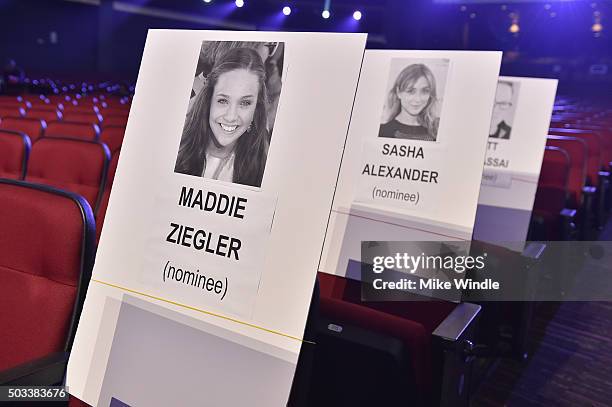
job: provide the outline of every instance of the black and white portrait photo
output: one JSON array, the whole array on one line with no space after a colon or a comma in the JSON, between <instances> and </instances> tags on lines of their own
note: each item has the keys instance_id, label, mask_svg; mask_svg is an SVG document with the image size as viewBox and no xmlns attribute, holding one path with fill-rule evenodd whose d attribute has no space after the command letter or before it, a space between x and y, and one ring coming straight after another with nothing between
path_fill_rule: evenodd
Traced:
<instances>
[{"instance_id":1,"label":"black and white portrait photo","mask_svg":"<svg viewBox=\"0 0 612 407\"><path fill-rule=\"evenodd\" d=\"M261 186L282 85L284 42L273 42L204 41L201 47L174 172L257 187Z\"/></svg>"},{"instance_id":2,"label":"black and white portrait photo","mask_svg":"<svg viewBox=\"0 0 612 407\"><path fill-rule=\"evenodd\" d=\"M438 131L449 64L449 59L431 59L400 58L391 60L389 79L378 137L428 141L436 141L438 137Z\"/></svg>"},{"instance_id":3,"label":"black and white portrait photo","mask_svg":"<svg viewBox=\"0 0 612 407\"><path fill-rule=\"evenodd\" d=\"M489 133L489 138L506 139L510 139L519 92L520 83L503 80L498 81Z\"/></svg>"}]
</instances>

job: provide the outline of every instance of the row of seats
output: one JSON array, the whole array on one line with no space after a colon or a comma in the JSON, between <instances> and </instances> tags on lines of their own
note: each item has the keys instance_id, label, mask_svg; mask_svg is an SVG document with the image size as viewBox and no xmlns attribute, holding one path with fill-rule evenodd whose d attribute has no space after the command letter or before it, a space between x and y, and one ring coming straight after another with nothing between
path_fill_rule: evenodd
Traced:
<instances>
[{"instance_id":1,"label":"row of seats","mask_svg":"<svg viewBox=\"0 0 612 407\"><path fill-rule=\"evenodd\" d=\"M11 312L0 313L0 322L8 335L0 335L0 343L6 351L0 353L0 382L4 385L58 385L63 382L68 358L80 316L95 257L96 241L99 237L117 164L125 126L118 127L114 138L112 127L105 126L101 134L98 125L64 122L32 118L36 111L55 111L65 115L69 109L59 108L60 100L50 101L50 96L42 104L27 102L34 95L24 95L17 103L0 96L0 109L15 107L25 110L25 117L19 114L0 120L0 180L0 246L2 250L0 266L0 286L5 289L0 297L0 307ZM115 153L111 158L109 148L98 140L108 141ZM47 109L45 104L54 104L53 109Z\"/></svg>"},{"instance_id":2,"label":"row of seats","mask_svg":"<svg viewBox=\"0 0 612 407\"><path fill-rule=\"evenodd\" d=\"M129 112L129 106L125 108L108 108L102 109L95 105L64 105L60 103L56 105L52 104L32 104L26 101L8 101L0 99L0 119L7 116L40 119L48 121L63 121L90 123L102 126L107 126L126 125Z\"/></svg>"},{"instance_id":3,"label":"row of seats","mask_svg":"<svg viewBox=\"0 0 612 407\"><path fill-rule=\"evenodd\" d=\"M612 163L612 115L607 112L580 111L571 113L566 106L561 113L555 114L552 119L541 171L534 208L531 235L532 239L549 240L588 239L593 237L593 233L604 225L610 206L610 187Z\"/></svg>"},{"instance_id":4,"label":"row of seats","mask_svg":"<svg viewBox=\"0 0 612 407\"><path fill-rule=\"evenodd\" d=\"M32 108L53 107L62 110L84 110L88 108L96 107L96 110L103 111L113 111L124 112L129 110L130 104L129 99L122 99L111 97L105 97L104 95L92 96L83 96L79 94L73 95L52 95L48 96L42 95L8 96L0 94L0 104L5 105L10 105L22 107L27 109Z\"/></svg>"},{"instance_id":5,"label":"row of seats","mask_svg":"<svg viewBox=\"0 0 612 407\"><path fill-rule=\"evenodd\" d=\"M414 302L362 302L359 282L340 277L319 273L320 291L318 323L315 328L314 349L310 387L304 397L306 405L378 405L393 406L466 405L470 387L467 381L475 352L471 345L496 329L489 324L478 333L471 323L455 337L440 335L440 330L451 316L455 321L463 314L477 315L476 311L465 310L464 305L440 301ZM542 201L542 191L554 191L543 196L558 205L551 213L558 214L572 206L577 214L569 223L588 218L593 214L591 207L583 207L594 192L579 190L576 186L606 189L603 182L588 167L588 149L583 149L579 159L571 154L578 145L588 148L589 144L575 135L551 135L545 155L538 193ZM67 151L79 144L100 145L92 141L79 141L44 137L32 144L26 178L30 177L30 166L41 152L55 151L55 146ZM102 225L118 155L114 155L102 193L97 209L96 224ZM488 250L500 259L499 264L510 264L518 270L526 256L500 248ZM27 140L21 137L21 142L27 150ZM576 177L574 186L569 180L572 174ZM52 185L68 188L67 184L57 184ZM307 351L309 344L303 344L303 351ZM541 213L551 209L544 205ZM560 146L552 144L565 143Z\"/></svg>"},{"instance_id":6,"label":"row of seats","mask_svg":"<svg viewBox=\"0 0 612 407\"><path fill-rule=\"evenodd\" d=\"M80 195L88 202L96 218L98 239L102 228L111 188L119 157L118 152L111 157L108 147L104 143L63 138L57 138L45 137L32 144L27 136L21 133L0 130L0 178L23 180L32 183L48 185Z\"/></svg>"},{"instance_id":7,"label":"row of seats","mask_svg":"<svg viewBox=\"0 0 612 407\"><path fill-rule=\"evenodd\" d=\"M0 353L0 384L10 385L58 384L62 382L69 353L75 333L90 277L95 255L94 217L88 202L79 195L48 186L0 178L0 213L2 260L0 264L0 286L3 290L0 296L0 308L9 312L0 312L0 320L5 334L0 335L0 343L4 351Z\"/></svg>"},{"instance_id":8,"label":"row of seats","mask_svg":"<svg viewBox=\"0 0 612 407\"><path fill-rule=\"evenodd\" d=\"M0 118L0 130L5 130L22 133L28 136L33 143L43 137L52 138L50 137L70 138L89 141L102 141L109 147L111 154L115 154L121 147L125 131L125 126L110 126L104 127L101 131L99 125L86 123L61 121L55 121L47 122L41 119L35 119L20 117L9 117Z\"/></svg>"}]
</instances>

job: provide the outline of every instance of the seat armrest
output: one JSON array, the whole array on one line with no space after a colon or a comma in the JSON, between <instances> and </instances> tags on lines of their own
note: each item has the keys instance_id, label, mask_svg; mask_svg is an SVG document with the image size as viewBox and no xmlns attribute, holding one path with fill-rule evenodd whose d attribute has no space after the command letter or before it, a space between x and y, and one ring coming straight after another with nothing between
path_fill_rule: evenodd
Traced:
<instances>
[{"instance_id":1,"label":"seat armrest","mask_svg":"<svg viewBox=\"0 0 612 407\"><path fill-rule=\"evenodd\" d=\"M584 201L583 203L580 229L580 239L587 240L590 233L589 232L591 228L593 223L592 218L596 216L594 213L595 199L597 192L597 187L591 186L586 186L581 189L584 195Z\"/></svg>"},{"instance_id":2,"label":"seat armrest","mask_svg":"<svg viewBox=\"0 0 612 407\"><path fill-rule=\"evenodd\" d=\"M433 336L449 341L457 341L470 326L481 310L481 306L476 304L468 303L459 303L454 309L438 326L432 333Z\"/></svg>"},{"instance_id":3,"label":"seat armrest","mask_svg":"<svg viewBox=\"0 0 612 407\"><path fill-rule=\"evenodd\" d=\"M561 229L562 239L566 241L571 240L575 237L576 233L576 218L577 212L575 209L565 208L560 211L561 223Z\"/></svg>"},{"instance_id":4,"label":"seat armrest","mask_svg":"<svg viewBox=\"0 0 612 407\"><path fill-rule=\"evenodd\" d=\"M68 360L69 353L65 352L56 352L41 358L30 361L9 369L0 372L0 385L19 385L23 386L38 385L57 385L62 383L63 381Z\"/></svg>"},{"instance_id":5,"label":"seat armrest","mask_svg":"<svg viewBox=\"0 0 612 407\"><path fill-rule=\"evenodd\" d=\"M565 208L561 210L560 215L562 217L567 219L571 219L571 220L575 219L577 211L575 210L577 209Z\"/></svg>"},{"instance_id":6,"label":"seat armrest","mask_svg":"<svg viewBox=\"0 0 612 407\"><path fill-rule=\"evenodd\" d=\"M523 257L532 261L536 261L541 258L546 248L546 244L542 243L534 242L527 242L527 243L522 253Z\"/></svg>"}]
</instances>

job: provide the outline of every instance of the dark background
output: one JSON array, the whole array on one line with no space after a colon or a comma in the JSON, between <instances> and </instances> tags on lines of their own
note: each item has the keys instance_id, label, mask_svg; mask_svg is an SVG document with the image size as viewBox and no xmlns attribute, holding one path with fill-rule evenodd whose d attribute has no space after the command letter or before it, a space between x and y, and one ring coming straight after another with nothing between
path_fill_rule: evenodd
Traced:
<instances>
[{"instance_id":1,"label":"dark background","mask_svg":"<svg viewBox=\"0 0 612 407\"><path fill-rule=\"evenodd\" d=\"M237 8L232 0L213 0L209 5L200 0L0 0L0 57L3 61L12 56L29 76L40 75L135 80L138 70L147 30L151 28L365 32L369 33L368 48L471 50L504 50L502 74L510 75L552 77L561 79L561 88L603 94L602 85L612 86L612 41L609 32L612 27L612 4L610 0L593 2L585 1L472 4L441 4L428 0L330 0L331 17L328 21L321 18L324 0L283 1L273 0L245 0L244 8ZM592 32L592 27L598 17L604 29L599 33ZM352 12L359 9L364 17L358 22L352 19ZM521 30L515 34L508 31L514 19ZM281 10L286 5L293 7L291 16L283 16Z\"/></svg>"}]
</instances>

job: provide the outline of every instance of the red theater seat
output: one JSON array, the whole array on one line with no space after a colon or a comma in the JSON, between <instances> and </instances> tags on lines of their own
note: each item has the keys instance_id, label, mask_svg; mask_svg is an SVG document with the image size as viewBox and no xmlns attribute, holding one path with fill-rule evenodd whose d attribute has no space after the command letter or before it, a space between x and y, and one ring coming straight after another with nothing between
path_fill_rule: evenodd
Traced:
<instances>
[{"instance_id":1,"label":"red theater seat","mask_svg":"<svg viewBox=\"0 0 612 407\"><path fill-rule=\"evenodd\" d=\"M320 305L321 319L320 329L327 329L328 335L320 333L317 339L310 405L374 405L397 406L397 394L390 391L394 388L402 390L403 394L410 394L412 406L423 406L423 400L430 397L431 387L431 337L422 325L413 321L338 299L321 297Z\"/></svg>"},{"instance_id":2,"label":"red theater seat","mask_svg":"<svg viewBox=\"0 0 612 407\"><path fill-rule=\"evenodd\" d=\"M128 119L128 115L127 114L123 115L119 115L113 114L110 115L105 112L104 113L104 126L120 126L125 127L127 124Z\"/></svg>"},{"instance_id":3,"label":"red theater seat","mask_svg":"<svg viewBox=\"0 0 612 407\"><path fill-rule=\"evenodd\" d=\"M29 102L21 100L17 100L16 98L12 97L6 98L8 97L0 97L0 107L7 108L20 108L27 109L31 107L31 105Z\"/></svg>"},{"instance_id":4,"label":"red theater seat","mask_svg":"<svg viewBox=\"0 0 612 407\"><path fill-rule=\"evenodd\" d=\"M577 209L582 205L583 197L583 189L586 184L586 175L588 152L586 143L582 140L575 137L557 136L552 135L547 137L547 145L558 147L566 151L570 158L570 169L568 181L569 207Z\"/></svg>"},{"instance_id":5,"label":"red theater seat","mask_svg":"<svg viewBox=\"0 0 612 407\"><path fill-rule=\"evenodd\" d=\"M25 117L44 120L48 122L62 120L62 114L59 110L55 109L49 109L45 108L45 109L34 108L27 111L24 116Z\"/></svg>"},{"instance_id":6,"label":"red theater seat","mask_svg":"<svg viewBox=\"0 0 612 407\"><path fill-rule=\"evenodd\" d=\"M594 124L579 124L579 129L589 130L595 132L600 138L602 144L601 149L601 153L603 162L602 169L608 171L612 170L612 126L607 127L602 124L598 124L595 122L591 122Z\"/></svg>"},{"instance_id":7,"label":"red theater seat","mask_svg":"<svg viewBox=\"0 0 612 407\"><path fill-rule=\"evenodd\" d=\"M56 122L49 122L47 128L44 133L45 137L52 137L69 138L92 141L93 140L98 140L100 131L98 124L92 124L64 121L60 122L54 121Z\"/></svg>"},{"instance_id":8,"label":"red theater seat","mask_svg":"<svg viewBox=\"0 0 612 407\"><path fill-rule=\"evenodd\" d=\"M97 235L96 239L99 241L107 209L111 191L117 167L119 156L117 152L112 158L109 165L104 190L100 204L99 210L96 215Z\"/></svg>"},{"instance_id":9,"label":"red theater seat","mask_svg":"<svg viewBox=\"0 0 612 407\"><path fill-rule=\"evenodd\" d=\"M43 120L31 118L13 117L5 117L0 123L0 129L14 131L23 133L27 135L33 143L42 136L44 131L46 128L46 122Z\"/></svg>"},{"instance_id":10,"label":"red theater seat","mask_svg":"<svg viewBox=\"0 0 612 407\"><path fill-rule=\"evenodd\" d=\"M8 116L17 117L24 116L26 112L24 108L20 107L10 106L4 106L0 105L0 118L3 118Z\"/></svg>"},{"instance_id":11,"label":"red theater seat","mask_svg":"<svg viewBox=\"0 0 612 407\"><path fill-rule=\"evenodd\" d=\"M95 113L99 112L97 106L91 104L87 104L83 105L73 100L74 101L68 102L63 103L63 109L64 113L80 113L82 114Z\"/></svg>"},{"instance_id":12,"label":"red theater seat","mask_svg":"<svg viewBox=\"0 0 612 407\"><path fill-rule=\"evenodd\" d=\"M90 278L94 255L94 224L93 215L87 202L79 196L45 186L10 180L0 180L0 274L0 324L4 333L0 338L0 383L14 385L18 384L49 385L62 383L68 353L71 348L86 289Z\"/></svg>"},{"instance_id":13,"label":"red theater seat","mask_svg":"<svg viewBox=\"0 0 612 407\"><path fill-rule=\"evenodd\" d=\"M90 405L73 396L70 396L68 406L71 407L90 407Z\"/></svg>"},{"instance_id":14,"label":"red theater seat","mask_svg":"<svg viewBox=\"0 0 612 407\"><path fill-rule=\"evenodd\" d=\"M75 112L65 111L63 117L65 121L93 124L101 124L103 119L101 115L93 111L85 113L86 112Z\"/></svg>"},{"instance_id":15,"label":"red theater seat","mask_svg":"<svg viewBox=\"0 0 612 407\"><path fill-rule=\"evenodd\" d=\"M33 145L31 153L26 177L26 181L54 186L83 196L88 202L95 212L100 201L101 197L110 155L106 146L100 143L69 139L49 138L42 138Z\"/></svg>"},{"instance_id":16,"label":"red theater seat","mask_svg":"<svg viewBox=\"0 0 612 407\"><path fill-rule=\"evenodd\" d=\"M361 302L360 293L360 282L341 277L318 273L321 294L320 305L321 319L317 341L314 383L310 402L316 405L332 400L335 405L405 405L405 399L393 392L376 399L377 395L362 389L368 380L382 380L379 391L386 392L393 388L401 388L411 395L409 406L434 405L433 401L442 397L440 387L446 379L448 384L458 378L444 378L436 376L441 372L444 358L441 353L439 339L435 339L438 329L447 323L446 319L457 310L457 304L441 301ZM470 303L469 307L480 309ZM360 365L370 367L363 370Z\"/></svg>"},{"instance_id":17,"label":"red theater seat","mask_svg":"<svg viewBox=\"0 0 612 407\"><path fill-rule=\"evenodd\" d=\"M558 147L546 146L533 208L532 221L531 240L569 240L571 233L568 222L562 214L568 200L568 183L570 167L570 157L566 151Z\"/></svg>"},{"instance_id":18,"label":"red theater seat","mask_svg":"<svg viewBox=\"0 0 612 407\"><path fill-rule=\"evenodd\" d=\"M120 149L123 141L125 131L125 127L119 126L105 126L101 132L100 141L104 142L108 146L111 153L113 155Z\"/></svg>"},{"instance_id":19,"label":"red theater seat","mask_svg":"<svg viewBox=\"0 0 612 407\"><path fill-rule=\"evenodd\" d=\"M20 179L24 178L27 165L27 161L31 146L30 138L22 133L3 130L0 130L0 178Z\"/></svg>"},{"instance_id":20,"label":"red theater seat","mask_svg":"<svg viewBox=\"0 0 612 407\"><path fill-rule=\"evenodd\" d=\"M548 134L553 135L575 137L584 140L587 146L587 152L588 156L586 169L587 181L587 185L599 186L599 172L603 163L601 152L603 148L602 142L598 134L593 131L571 128L573 129L563 128L551 128Z\"/></svg>"}]
</instances>

